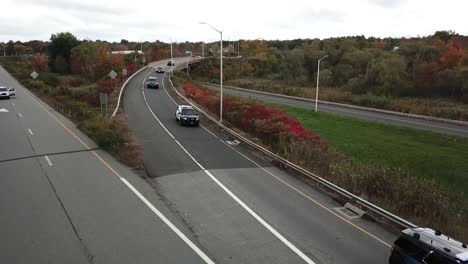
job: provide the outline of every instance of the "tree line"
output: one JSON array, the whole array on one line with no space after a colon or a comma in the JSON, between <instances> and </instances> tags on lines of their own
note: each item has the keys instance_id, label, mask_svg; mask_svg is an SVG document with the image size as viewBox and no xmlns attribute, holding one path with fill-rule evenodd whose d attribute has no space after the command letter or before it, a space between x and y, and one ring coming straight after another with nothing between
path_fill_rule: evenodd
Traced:
<instances>
[{"instance_id":1,"label":"tree line","mask_svg":"<svg viewBox=\"0 0 468 264\"><path fill-rule=\"evenodd\" d=\"M324 56L329 56L321 62L320 81L321 85L344 88L355 94L370 94L392 96L407 96L446 97L468 101L468 37L459 35L451 31L440 31L431 36L416 38L388 39L366 38L362 36L352 37L333 38L321 40L317 39L277 40L272 41L258 40L246 40L240 42L240 48L243 59L236 61L227 59L227 64L237 65L241 61L243 70L241 74L259 78L284 81L292 85L303 86L315 83L317 74L317 61ZM237 78L236 74L228 74L226 78Z\"/></svg>"},{"instance_id":2,"label":"tree line","mask_svg":"<svg viewBox=\"0 0 468 264\"><path fill-rule=\"evenodd\" d=\"M468 37L459 35L452 31L438 31L430 36L411 38L388 38L384 39L360 36L322 39L268 40L242 40L238 42L241 57L236 60L225 60L226 79L249 77L282 81L290 85L301 86L310 86L316 81L317 71L317 60L328 54L321 64L320 81L321 85L346 89L355 94L368 94L394 96L444 97L468 101ZM145 63L170 57L170 44L158 41L138 43L123 39L119 42L79 40L70 33L64 32L52 35L49 41L9 42L0 44L4 49L7 56L27 54L37 56L33 59L39 68L44 68L44 60L51 72L80 74L85 78L93 80L99 79L112 68L119 70L125 67L131 72ZM185 56L185 51L192 51L192 54L201 54L203 42L183 42L173 44L173 57ZM205 43L205 55L217 56L219 52L219 42ZM215 74L220 67L216 60L207 60L205 66L207 74ZM225 56L237 57L236 44L225 43ZM117 55L110 52L119 50L134 50L136 55L139 49L145 54L141 56L129 55Z\"/></svg>"}]
</instances>

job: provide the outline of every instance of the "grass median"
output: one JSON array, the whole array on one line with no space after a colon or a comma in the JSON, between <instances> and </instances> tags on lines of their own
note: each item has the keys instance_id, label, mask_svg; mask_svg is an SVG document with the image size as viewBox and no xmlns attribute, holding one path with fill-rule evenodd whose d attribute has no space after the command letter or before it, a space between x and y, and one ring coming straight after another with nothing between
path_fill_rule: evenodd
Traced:
<instances>
[{"instance_id":1,"label":"grass median","mask_svg":"<svg viewBox=\"0 0 468 264\"><path fill-rule=\"evenodd\" d=\"M468 139L459 137L451 136L392 125L388 125L376 122L364 121L356 118L340 116L335 114L320 112L316 113L307 109L280 105L285 110L292 116L299 120L305 127L314 131L329 143L349 156L367 163L381 164L387 167L399 167L418 177L433 178L453 191L464 192L467 202L468 200L468 158Z\"/></svg>"}]
</instances>

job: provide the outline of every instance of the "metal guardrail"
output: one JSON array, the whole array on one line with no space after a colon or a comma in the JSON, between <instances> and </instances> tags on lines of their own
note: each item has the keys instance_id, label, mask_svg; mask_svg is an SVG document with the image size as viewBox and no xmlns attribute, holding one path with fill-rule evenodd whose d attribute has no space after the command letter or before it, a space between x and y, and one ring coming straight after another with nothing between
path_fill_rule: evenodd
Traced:
<instances>
[{"instance_id":1,"label":"metal guardrail","mask_svg":"<svg viewBox=\"0 0 468 264\"><path fill-rule=\"evenodd\" d=\"M171 79L168 78L173 90L177 93L177 95L200 112L201 113L218 126L246 144L262 152L275 160L282 162L285 165L299 173L313 180L334 192L357 204L378 215L404 228L414 228L418 226L362 198L348 191L325 179L303 168L298 165L287 160L265 148L253 142L221 123L185 97L174 86Z\"/></svg>"},{"instance_id":2,"label":"metal guardrail","mask_svg":"<svg viewBox=\"0 0 468 264\"><path fill-rule=\"evenodd\" d=\"M415 114L394 111L374 108L353 105L333 102L329 101L318 100L318 102L324 104L333 106L337 106L351 109L360 110L391 115L405 117L430 121L434 121L457 125L462 126L468 126L468 122L459 120L455 120L437 117ZM293 96L286 95L268 92L249 89L238 87L224 85L224 88L228 88L234 90L244 91L252 93L261 94L291 99L309 102L315 102L315 100L313 99L303 97ZM220 84L204 82L200 82L205 85L216 86Z\"/></svg>"}]
</instances>

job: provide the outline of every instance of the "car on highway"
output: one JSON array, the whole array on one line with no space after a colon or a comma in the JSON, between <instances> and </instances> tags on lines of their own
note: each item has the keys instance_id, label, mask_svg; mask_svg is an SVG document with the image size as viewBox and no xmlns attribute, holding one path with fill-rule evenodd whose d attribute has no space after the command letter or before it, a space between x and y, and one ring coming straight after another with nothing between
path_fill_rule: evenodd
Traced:
<instances>
[{"instance_id":1,"label":"car on highway","mask_svg":"<svg viewBox=\"0 0 468 264\"><path fill-rule=\"evenodd\" d=\"M169 60L167 64L167 66L174 66L175 64L173 60Z\"/></svg>"},{"instance_id":2,"label":"car on highway","mask_svg":"<svg viewBox=\"0 0 468 264\"><path fill-rule=\"evenodd\" d=\"M16 99L16 92L14 87L10 87L9 89L9 93L10 97L15 97Z\"/></svg>"},{"instance_id":3,"label":"car on highway","mask_svg":"<svg viewBox=\"0 0 468 264\"><path fill-rule=\"evenodd\" d=\"M164 68L162 66L158 66L156 69L156 72L159 73L164 73Z\"/></svg>"},{"instance_id":4,"label":"car on highway","mask_svg":"<svg viewBox=\"0 0 468 264\"><path fill-rule=\"evenodd\" d=\"M147 84L147 88L154 88L158 89L159 87L159 83L157 77L154 77L152 76L148 78Z\"/></svg>"},{"instance_id":5,"label":"car on highway","mask_svg":"<svg viewBox=\"0 0 468 264\"><path fill-rule=\"evenodd\" d=\"M198 113L192 106L186 105L179 105L176 110L175 117L176 121L181 125L191 125L198 126L199 124L199 118Z\"/></svg>"},{"instance_id":6,"label":"car on highway","mask_svg":"<svg viewBox=\"0 0 468 264\"><path fill-rule=\"evenodd\" d=\"M468 264L468 251L466 243L461 242L442 234L441 232L428 228L422 228L412 228L403 230L400 235L394 243L389 261L390 264L417 264L421 263L426 264Z\"/></svg>"},{"instance_id":7,"label":"car on highway","mask_svg":"<svg viewBox=\"0 0 468 264\"><path fill-rule=\"evenodd\" d=\"M8 98L8 99L10 98L10 94L9 89L5 86L0 86L0 98Z\"/></svg>"}]
</instances>

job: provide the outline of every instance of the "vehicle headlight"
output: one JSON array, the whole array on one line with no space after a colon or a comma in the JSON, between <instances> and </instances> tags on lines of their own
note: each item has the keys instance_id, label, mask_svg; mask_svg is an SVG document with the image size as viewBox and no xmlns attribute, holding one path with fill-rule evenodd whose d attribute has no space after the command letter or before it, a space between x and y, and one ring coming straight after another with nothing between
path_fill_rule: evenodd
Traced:
<instances>
[{"instance_id":1,"label":"vehicle headlight","mask_svg":"<svg viewBox=\"0 0 468 264\"><path fill-rule=\"evenodd\" d=\"M187 118L185 117L181 118L184 120L187 120Z\"/></svg>"}]
</instances>

